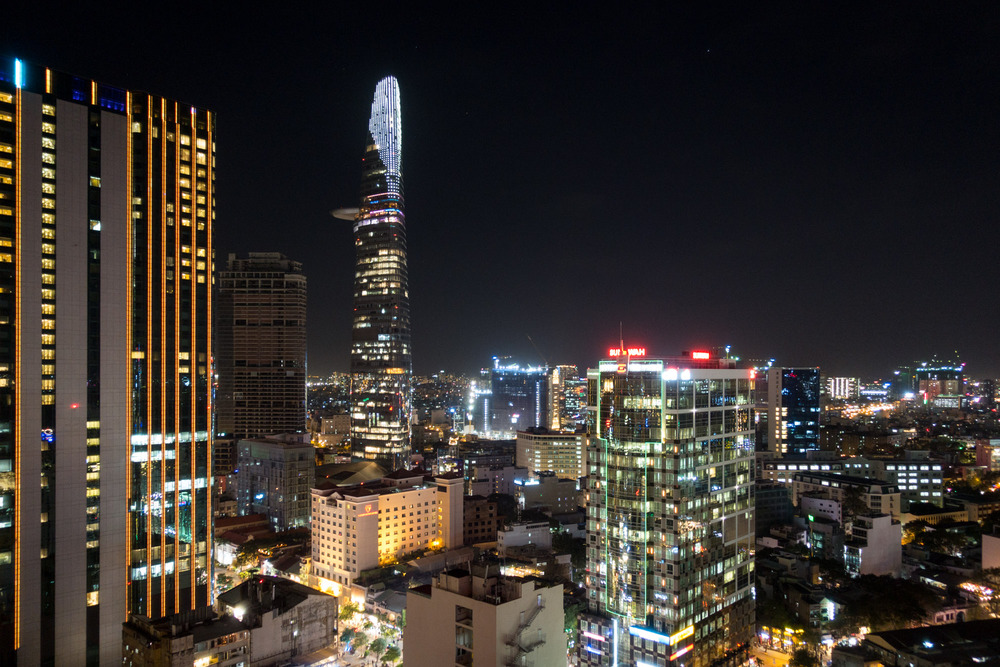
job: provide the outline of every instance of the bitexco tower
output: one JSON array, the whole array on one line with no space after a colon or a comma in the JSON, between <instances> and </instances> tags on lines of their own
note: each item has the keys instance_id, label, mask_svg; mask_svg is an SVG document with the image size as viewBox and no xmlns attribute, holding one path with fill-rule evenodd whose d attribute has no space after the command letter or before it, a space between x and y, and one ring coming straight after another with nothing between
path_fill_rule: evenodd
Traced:
<instances>
[{"instance_id":1,"label":"bitexco tower","mask_svg":"<svg viewBox=\"0 0 1000 667\"><path fill-rule=\"evenodd\" d=\"M356 255L351 361L351 440L355 455L376 460L391 469L401 466L409 452L409 433L411 360L409 303L401 162L401 126L398 82L391 75L378 82L372 104L367 143L362 161L361 201L358 209L335 211L337 217L353 218Z\"/></svg>"}]
</instances>

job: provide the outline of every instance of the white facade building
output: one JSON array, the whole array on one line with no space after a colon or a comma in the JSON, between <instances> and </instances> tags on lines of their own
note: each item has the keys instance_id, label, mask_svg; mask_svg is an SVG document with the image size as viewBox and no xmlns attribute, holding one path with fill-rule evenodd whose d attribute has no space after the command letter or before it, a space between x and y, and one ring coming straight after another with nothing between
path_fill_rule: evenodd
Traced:
<instances>
[{"instance_id":1,"label":"white facade building","mask_svg":"<svg viewBox=\"0 0 1000 667\"><path fill-rule=\"evenodd\" d=\"M374 568L391 557L430 547L454 548L463 545L463 478L458 475L443 475L426 482L421 473L406 476L396 473L378 483L340 489L327 482L312 490L312 559L311 572L320 590L332 589L339 592L340 586L351 584L362 571Z\"/></svg>"}]
</instances>

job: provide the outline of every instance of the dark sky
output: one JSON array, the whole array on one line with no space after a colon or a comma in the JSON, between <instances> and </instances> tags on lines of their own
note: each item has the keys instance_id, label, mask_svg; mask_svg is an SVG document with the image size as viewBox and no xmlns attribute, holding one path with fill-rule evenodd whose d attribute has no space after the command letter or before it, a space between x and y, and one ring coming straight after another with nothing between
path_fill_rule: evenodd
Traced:
<instances>
[{"instance_id":1,"label":"dark sky","mask_svg":"<svg viewBox=\"0 0 1000 667\"><path fill-rule=\"evenodd\" d=\"M1000 16L995 3L754 3L706 5L699 11L672 8L627 12L613 2L591 10L574 3L517 11L505 3L492 14L478 8L441 15L425 10L393 13L390 3L283 3L229 13L197 5L158 5L156 14L133 9L119 20L86 8L16 16L4 26L0 52L114 84L170 96L218 111L217 267L223 268L227 252L280 251L304 263L309 282L309 372L346 371L349 351L353 249L350 224L329 217L330 208L357 205L362 151L374 85L385 74L397 75L401 89L414 371L474 371L500 353L538 364L529 334L549 363L592 365L625 329L626 342L662 355L727 342L745 356L774 357L784 365L819 365L830 374L881 375L900 363L958 350L972 376L998 376L997 228L1000 212Z\"/></svg>"}]
</instances>

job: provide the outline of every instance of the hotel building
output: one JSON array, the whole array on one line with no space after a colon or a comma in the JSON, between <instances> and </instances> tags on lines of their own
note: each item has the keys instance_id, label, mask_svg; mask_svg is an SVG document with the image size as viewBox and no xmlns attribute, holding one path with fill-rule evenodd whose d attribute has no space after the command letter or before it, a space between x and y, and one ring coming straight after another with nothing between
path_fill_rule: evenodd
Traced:
<instances>
[{"instance_id":1,"label":"hotel building","mask_svg":"<svg viewBox=\"0 0 1000 667\"><path fill-rule=\"evenodd\" d=\"M312 490L312 572L315 587L340 594L341 586L350 585L362 571L374 568L393 557L429 547L455 548L463 545L463 477L453 473L425 479L423 472L400 470L375 483L343 488L325 481Z\"/></svg>"},{"instance_id":2,"label":"hotel building","mask_svg":"<svg viewBox=\"0 0 1000 667\"><path fill-rule=\"evenodd\" d=\"M156 619L210 603L210 465L212 272L215 174L215 116L212 112L162 97L122 89L17 61L0 62L0 664L120 664L123 623L131 612Z\"/></svg>"},{"instance_id":3,"label":"hotel building","mask_svg":"<svg viewBox=\"0 0 1000 667\"><path fill-rule=\"evenodd\" d=\"M734 360L708 358L708 353L696 352L687 357L648 359L640 348L630 355L617 350L588 373L590 426L593 436L588 454L587 553L586 583L590 613L580 617L580 664L607 664L607 660L649 664L710 665L746 647L753 637L754 621L754 450L751 412L754 404L754 370L734 368Z\"/></svg>"}]
</instances>

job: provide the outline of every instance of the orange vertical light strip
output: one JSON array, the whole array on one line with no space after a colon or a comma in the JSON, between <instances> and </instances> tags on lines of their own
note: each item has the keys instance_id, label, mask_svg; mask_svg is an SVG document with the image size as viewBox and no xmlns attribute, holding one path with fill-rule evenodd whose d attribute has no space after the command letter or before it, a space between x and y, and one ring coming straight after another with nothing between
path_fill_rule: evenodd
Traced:
<instances>
[{"instance_id":1,"label":"orange vertical light strip","mask_svg":"<svg viewBox=\"0 0 1000 667\"><path fill-rule=\"evenodd\" d=\"M97 105L97 82L92 80L91 85L91 105Z\"/></svg>"},{"instance_id":2,"label":"orange vertical light strip","mask_svg":"<svg viewBox=\"0 0 1000 667\"><path fill-rule=\"evenodd\" d=\"M176 494L179 487L177 460L177 445L176 436L174 445L175 453L174 478L175 482L174 515L174 550L173 554L174 570L174 613L180 611L179 606L180 593L177 584L177 563L180 551L179 513L177 509ZM166 100L161 97L161 138L162 172L163 176L162 189L164 196L161 200L161 225L164 230L162 238L166 239L167 209L166 204L167 180L166 133L167 129L166 116ZM163 292L166 296L167 275L165 257L166 251L164 242L164 257L161 262L163 266L162 276ZM175 152L173 178L176 187L178 174L176 166L177 157ZM175 227L176 225L176 202L175 204ZM166 397L164 393L164 411L165 409ZM175 434L177 432L175 416ZM164 340L164 351L166 344Z\"/></svg>"},{"instance_id":3,"label":"orange vertical light strip","mask_svg":"<svg viewBox=\"0 0 1000 667\"><path fill-rule=\"evenodd\" d=\"M148 216L142 222L146 228L146 274L147 292L145 306L147 323L144 362L146 370L146 389L145 393L146 415L147 468L146 501L147 508L146 529L147 552L146 557L146 615L152 618L160 618L163 614L158 612L154 617L154 612L151 608L152 584L152 529L151 525L152 505L152 438L153 424L152 420L153 410L151 388L156 384L151 377L152 366L152 305L153 301L152 286L152 254L150 250L149 238L151 231ZM151 135L148 131L148 124L151 118L150 103L150 96L145 94L147 127L146 142L146 195L148 203L152 190L152 178L149 159L151 148ZM161 467L161 486L162 484L162 465ZM130 200L134 195L130 193Z\"/></svg>"},{"instance_id":4,"label":"orange vertical light strip","mask_svg":"<svg viewBox=\"0 0 1000 667\"><path fill-rule=\"evenodd\" d=\"M212 229L211 222L214 211L212 206L214 165L214 141L212 127L212 113L206 110L207 145L206 153L206 270L205 274L207 301L206 326L207 330L206 343L207 415L206 413L208 457L206 482L207 514L206 541L206 567L209 571L208 596L209 603L213 603L214 579L211 572L213 535L213 496L211 480L213 480L213 454L214 432L212 416L212 386L213 376L212 349L212 300L214 265L212 250ZM197 230L197 218L193 229Z\"/></svg>"},{"instance_id":5,"label":"orange vertical light strip","mask_svg":"<svg viewBox=\"0 0 1000 667\"><path fill-rule=\"evenodd\" d=\"M126 601L126 621L130 610L132 561L131 557L133 538L133 523L130 515L133 510L132 479L132 467L131 463L133 426L132 415L132 389L134 385L133 367L136 362L133 358L132 331L133 295L132 291L133 269L132 263L133 251L131 204L133 177L132 96L131 92L126 92L127 141L126 146L126 188L127 192L126 205L126 303L126 309L127 383L126 401L127 439L126 490L127 496L126 519L126 531L127 539L125 560L126 564L126 585L125 589Z\"/></svg>"},{"instance_id":6,"label":"orange vertical light strip","mask_svg":"<svg viewBox=\"0 0 1000 667\"><path fill-rule=\"evenodd\" d=\"M190 253L191 269L190 273L191 289L191 322L188 345L189 353L189 378L191 365L197 362L196 332L197 328L197 199L196 191L197 175L197 119L195 107L190 107L191 146L190 159L192 176L191 181L191 207L192 211L190 231ZM197 599L197 569L196 565L198 557L197 522L197 490L196 486L197 476L197 467L196 416L197 410L196 387L189 394L191 420L189 429L191 450L191 517L192 549L190 571L192 598L191 605L192 609ZM195 358L190 358L193 353Z\"/></svg>"},{"instance_id":7,"label":"orange vertical light strip","mask_svg":"<svg viewBox=\"0 0 1000 667\"><path fill-rule=\"evenodd\" d=\"M22 306L21 302L22 286L21 274L22 268L22 209L21 202L23 189L21 179L22 143L23 124L22 113L22 89L16 88L15 95L15 240L16 245L15 264L15 413L14 436L15 460L15 489L18 493L15 508L15 599L14 626L14 646L15 652L20 646L21 604L21 576L23 552L22 529L22 495L25 489L22 478L22 467L23 461L21 431L21 378Z\"/></svg>"},{"instance_id":8,"label":"orange vertical light strip","mask_svg":"<svg viewBox=\"0 0 1000 667\"><path fill-rule=\"evenodd\" d=\"M166 615L166 584L167 580L166 563L166 504L167 426L165 419L167 412L167 397L165 389L160 391L161 422L163 426L161 451L162 455L162 474L163 486L161 492L165 505L161 512L161 584L162 614ZM167 286L165 262L167 243L167 228L165 214L160 218L161 251L158 263L160 268L161 329L160 334L161 348L160 353L161 387L165 387L165 369L167 359L166 322L167 300ZM161 199L167 194L167 168L166 151L161 151ZM174 493L173 504L175 516L177 512L176 495L177 491L176 470L176 455L177 451L176 428L174 428L175 435L173 444L175 456ZM165 116L166 100L160 97L161 117ZM161 210L165 213L165 203L161 203ZM174 174L176 184L176 168ZM175 604L174 612L178 611ZM174 556L176 560L176 546Z\"/></svg>"},{"instance_id":9,"label":"orange vertical light strip","mask_svg":"<svg viewBox=\"0 0 1000 667\"><path fill-rule=\"evenodd\" d=\"M175 455L174 475L175 485L175 526L177 534L175 538L174 570L175 612L180 612L180 591L179 580L181 575L179 566L180 558L180 514L177 500L180 487L180 418L179 410L180 402L180 387L178 370L180 329L179 314L179 292L176 279L178 267L178 250L180 246L179 217L180 201L180 145L179 140L181 128L177 115L177 103L174 101L174 125L175 147L173 170L174 208L174 233L173 254L174 258L172 311L174 316L173 347L173 375L174 383L173 408L174 418L173 423ZM166 253L166 227L164 227L164 253ZM166 358L166 343L164 339L164 358Z\"/></svg>"},{"instance_id":10,"label":"orange vertical light strip","mask_svg":"<svg viewBox=\"0 0 1000 667\"><path fill-rule=\"evenodd\" d=\"M51 70L48 68L46 68L45 73L45 85L46 93L51 93Z\"/></svg>"}]
</instances>

